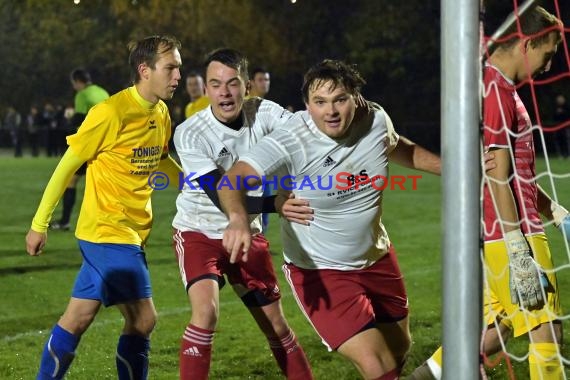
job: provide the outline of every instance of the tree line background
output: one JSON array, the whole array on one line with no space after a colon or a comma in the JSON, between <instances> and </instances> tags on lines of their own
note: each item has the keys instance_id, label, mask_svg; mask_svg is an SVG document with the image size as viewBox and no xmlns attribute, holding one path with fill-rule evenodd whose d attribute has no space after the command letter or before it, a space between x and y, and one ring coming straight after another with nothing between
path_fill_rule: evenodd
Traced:
<instances>
[{"instance_id":1,"label":"tree line background","mask_svg":"<svg viewBox=\"0 0 570 380\"><path fill-rule=\"evenodd\" d=\"M366 97L383 105L392 117L398 131L437 151L439 144L440 88L440 0L347 0L339 1L317 0L297 0L295 4L288 0L83 0L76 4L71 0L0 0L0 54L2 65L0 76L0 112L11 104L24 115L32 103L40 105L47 101L72 104L74 94L69 82L69 74L75 67L84 67L92 73L94 81L113 93L129 85L127 42L154 34L172 34L182 42L183 75L190 70L200 70L204 55L213 49L224 46L235 48L248 55L250 67L261 66L270 71L272 83L268 98L284 105L292 105L297 109L303 108L300 92L303 74L309 66L325 58L341 59L356 64L368 82L363 91ZM486 29L492 31L513 8L511 0L487 1ZM182 105L189 101L182 82L171 104ZM570 20L570 1L558 1L565 22ZM562 53L555 60L553 70L569 71ZM552 91L565 91L568 83L562 80ZM548 10L554 12L553 0L543 2Z\"/></svg>"}]
</instances>

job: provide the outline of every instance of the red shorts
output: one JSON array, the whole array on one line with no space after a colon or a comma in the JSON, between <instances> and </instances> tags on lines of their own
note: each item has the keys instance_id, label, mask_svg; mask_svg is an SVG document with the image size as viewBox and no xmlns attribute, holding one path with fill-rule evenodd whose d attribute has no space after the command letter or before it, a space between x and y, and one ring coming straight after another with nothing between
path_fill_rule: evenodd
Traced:
<instances>
[{"instance_id":1,"label":"red shorts","mask_svg":"<svg viewBox=\"0 0 570 380\"><path fill-rule=\"evenodd\" d=\"M379 323L395 322L405 318L408 314L408 303L402 275L399 268L394 250L392 246L387 254L367 269L346 271L327 269L302 269L292 264L283 264L285 276L291 287L298 303L304 313L329 349L335 350L346 341L360 332Z\"/></svg>"},{"instance_id":2,"label":"red shorts","mask_svg":"<svg viewBox=\"0 0 570 380\"><path fill-rule=\"evenodd\" d=\"M186 290L194 283L202 279L210 278L218 281L220 288L225 284L223 276L225 274L236 292L242 299L247 306L264 306L277 300L281 297L269 250L269 244L263 235L253 235L247 262L240 261L234 264L229 263L229 254L223 247L221 239L211 239L201 233L189 231L183 232L175 229L173 237L174 250L178 260L181 277Z\"/></svg>"}]
</instances>

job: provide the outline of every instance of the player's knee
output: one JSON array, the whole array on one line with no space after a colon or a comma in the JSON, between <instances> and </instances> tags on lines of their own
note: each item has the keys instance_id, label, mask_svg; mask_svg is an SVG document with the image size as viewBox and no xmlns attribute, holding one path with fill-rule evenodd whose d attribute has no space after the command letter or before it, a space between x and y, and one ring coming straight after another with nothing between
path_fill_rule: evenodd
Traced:
<instances>
[{"instance_id":1,"label":"player's knee","mask_svg":"<svg viewBox=\"0 0 570 380\"><path fill-rule=\"evenodd\" d=\"M532 341L542 343L542 342L555 343L562 344L563 335L562 324L558 321L554 321L541 324L532 331L531 330Z\"/></svg>"},{"instance_id":2,"label":"player's knee","mask_svg":"<svg viewBox=\"0 0 570 380\"><path fill-rule=\"evenodd\" d=\"M192 312L191 319L191 323L194 325L204 329L213 330L215 329L219 316L219 310L215 303L211 302L212 303L203 304L198 307L193 307Z\"/></svg>"},{"instance_id":3,"label":"player's knee","mask_svg":"<svg viewBox=\"0 0 570 380\"><path fill-rule=\"evenodd\" d=\"M131 335L149 336L154 329L158 319L158 316L155 310L150 311L137 315L134 319L130 321L126 321L125 326L125 333Z\"/></svg>"},{"instance_id":4,"label":"player's knee","mask_svg":"<svg viewBox=\"0 0 570 380\"><path fill-rule=\"evenodd\" d=\"M88 328L94 320L95 315L86 313L80 313L71 315L66 312L60 319L57 323L63 328L73 334L77 336L81 336Z\"/></svg>"}]
</instances>

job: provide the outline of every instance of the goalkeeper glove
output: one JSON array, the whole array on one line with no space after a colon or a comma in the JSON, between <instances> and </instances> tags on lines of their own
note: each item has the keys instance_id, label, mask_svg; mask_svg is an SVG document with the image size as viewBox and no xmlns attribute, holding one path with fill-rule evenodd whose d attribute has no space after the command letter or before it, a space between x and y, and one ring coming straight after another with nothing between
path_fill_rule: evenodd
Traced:
<instances>
[{"instance_id":1,"label":"goalkeeper glove","mask_svg":"<svg viewBox=\"0 0 570 380\"><path fill-rule=\"evenodd\" d=\"M568 210L556 203L552 201L551 205L551 209L555 226L558 227L565 237L565 238L570 244L570 214Z\"/></svg>"},{"instance_id":2,"label":"goalkeeper glove","mask_svg":"<svg viewBox=\"0 0 570 380\"><path fill-rule=\"evenodd\" d=\"M543 287L543 281L546 279L540 279L543 275L539 265L534 260L527 242L521 231L519 229L505 233L505 239L509 260L509 265L510 275L509 282L510 286L511 302L527 309L539 309L544 306Z\"/></svg>"}]
</instances>

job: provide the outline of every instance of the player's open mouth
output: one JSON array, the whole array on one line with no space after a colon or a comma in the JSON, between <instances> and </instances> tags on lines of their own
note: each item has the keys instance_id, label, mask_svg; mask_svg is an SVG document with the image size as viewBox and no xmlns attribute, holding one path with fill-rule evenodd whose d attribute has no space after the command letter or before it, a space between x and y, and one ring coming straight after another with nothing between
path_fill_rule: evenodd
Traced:
<instances>
[{"instance_id":1,"label":"player's open mouth","mask_svg":"<svg viewBox=\"0 0 570 380\"><path fill-rule=\"evenodd\" d=\"M325 119L325 123L328 127L333 128L338 128L340 126L341 122L340 120L336 120L326 121Z\"/></svg>"},{"instance_id":2,"label":"player's open mouth","mask_svg":"<svg viewBox=\"0 0 570 380\"><path fill-rule=\"evenodd\" d=\"M221 102L223 103L219 103L219 105L222 110L226 112L233 111L235 107L235 103L233 102Z\"/></svg>"}]
</instances>

